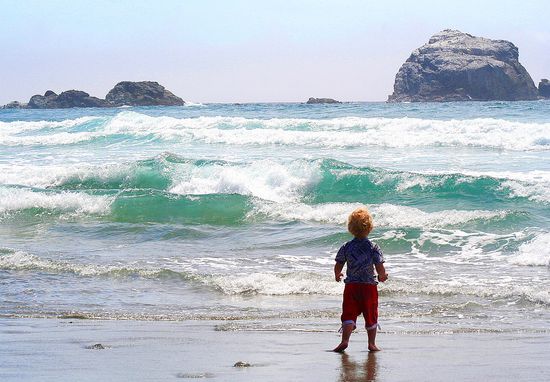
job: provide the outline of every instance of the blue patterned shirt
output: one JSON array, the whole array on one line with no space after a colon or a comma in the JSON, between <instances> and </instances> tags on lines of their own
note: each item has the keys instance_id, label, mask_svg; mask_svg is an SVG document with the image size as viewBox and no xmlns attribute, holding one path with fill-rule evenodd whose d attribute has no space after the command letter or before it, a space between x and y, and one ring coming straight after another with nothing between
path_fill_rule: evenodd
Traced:
<instances>
[{"instance_id":1,"label":"blue patterned shirt","mask_svg":"<svg viewBox=\"0 0 550 382\"><path fill-rule=\"evenodd\" d=\"M359 283L378 284L375 277L374 268L374 264L379 264L384 262L383 254L379 246L373 243L367 238L361 239L355 238L343 245L339 250L334 261L341 264L347 263L347 267L345 283Z\"/></svg>"}]
</instances>

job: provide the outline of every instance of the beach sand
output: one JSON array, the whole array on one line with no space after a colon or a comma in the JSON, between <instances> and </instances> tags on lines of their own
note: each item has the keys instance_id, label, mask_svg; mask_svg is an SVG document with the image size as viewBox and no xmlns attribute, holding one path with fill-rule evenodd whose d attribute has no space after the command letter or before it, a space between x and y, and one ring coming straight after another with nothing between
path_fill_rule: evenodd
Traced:
<instances>
[{"instance_id":1,"label":"beach sand","mask_svg":"<svg viewBox=\"0 0 550 382\"><path fill-rule=\"evenodd\" d=\"M4 318L0 320L0 381L152 381L175 380L256 381L537 381L550 380L548 361L550 353L550 333L469 333L441 334L379 333L378 342L383 351L370 354L366 349L366 332L355 333L349 348L343 355L327 351L339 343L339 335L334 331L275 331L241 330L219 331L224 322L212 321L112 321L60 319ZM249 367L234 367L237 362L248 363ZM92 349L94 344L102 344L105 349Z\"/></svg>"}]
</instances>

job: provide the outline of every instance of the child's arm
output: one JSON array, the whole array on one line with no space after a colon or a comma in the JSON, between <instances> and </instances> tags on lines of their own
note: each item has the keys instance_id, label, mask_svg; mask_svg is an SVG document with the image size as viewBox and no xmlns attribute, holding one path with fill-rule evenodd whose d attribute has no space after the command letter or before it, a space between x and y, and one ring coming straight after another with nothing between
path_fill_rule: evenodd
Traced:
<instances>
[{"instance_id":1,"label":"child's arm","mask_svg":"<svg viewBox=\"0 0 550 382\"><path fill-rule=\"evenodd\" d=\"M381 282L385 282L388 278L388 274L387 274L384 266L383 263L377 263L379 264L375 264L375 266L378 276L378 280Z\"/></svg>"},{"instance_id":2,"label":"child's arm","mask_svg":"<svg viewBox=\"0 0 550 382\"><path fill-rule=\"evenodd\" d=\"M335 281L340 282L342 278L344 275L342 272L344 265L344 263L340 263L336 262L334 268Z\"/></svg>"}]
</instances>

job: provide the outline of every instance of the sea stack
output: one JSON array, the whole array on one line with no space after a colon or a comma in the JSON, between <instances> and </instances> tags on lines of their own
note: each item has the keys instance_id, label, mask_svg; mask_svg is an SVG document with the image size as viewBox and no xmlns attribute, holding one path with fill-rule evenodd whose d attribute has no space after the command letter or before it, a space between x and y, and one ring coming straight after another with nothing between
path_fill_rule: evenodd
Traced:
<instances>
[{"instance_id":1,"label":"sea stack","mask_svg":"<svg viewBox=\"0 0 550 382\"><path fill-rule=\"evenodd\" d=\"M532 79L526 70L519 62L518 48L511 42L503 40L493 40L475 36L455 30L443 30L430 38L427 44L415 50L401 67L396 75L393 94L388 97L389 102L465 101L474 100L479 101L502 100L508 101L537 99L538 91Z\"/></svg>"},{"instance_id":2,"label":"sea stack","mask_svg":"<svg viewBox=\"0 0 550 382\"><path fill-rule=\"evenodd\" d=\"M542 79L539 83L538 89L539 93L539 96L545 98L550 98L550 81L547 79Z\"/></svg>"},{"instance_id":3,"label":"sea stack","mask_svg":"<svg viewBox=\"0 0 550 382\"><path fill-rule=\"evenodd\" d=\"M306 103L307 104L340 104L341 102L331 98L316 98L310 97Z\"/></svg>"},{"instance_id":4,"label":"sea stack","mask_svg":"<svg viewBox=\"0 0 550 382\"><path fill-rule=\"evenodd\" d=\"M63 92L58 95L54 92L48 89L43 96L37 95L32 96L27 105L28 108L39 109L67 108L80 107L106 107L107 103L103 100L92 96L85 92L77 90L70 90Z\"/></svg>"},{"instance_id":5,"label":"sea stack","mask_svg":"<svg viewBox=\"0 0 550 382\"><path fill-rule=\"evenodd\" d=\"M95 107L141 106L181 106L185 104L183 100L172 93L156 82L148 81L134 82L125 81L117 83L114 88L110 90L105 99L94 97L83 91L77 90L70 90L57 94L53 90L48 90L42 95L39 94L32 96L27 104L21 103L15 101L1 107L0 108L9 109L23 108L36 109L80 108Z\"/></svg>"},{"instance_id":6,"label":"sea stack","mask_svg":"<svg viewBox=\"0 0 550 382\"><path fill-rule=\"evenodd\" d=\"M181 106L185 104L183 100L172 93L156 82L150 81L132 82L128 81L124 81L116 84L114 88L110 90L106 96L106 101L112 106Z\"/></svg>"}]
</instances>

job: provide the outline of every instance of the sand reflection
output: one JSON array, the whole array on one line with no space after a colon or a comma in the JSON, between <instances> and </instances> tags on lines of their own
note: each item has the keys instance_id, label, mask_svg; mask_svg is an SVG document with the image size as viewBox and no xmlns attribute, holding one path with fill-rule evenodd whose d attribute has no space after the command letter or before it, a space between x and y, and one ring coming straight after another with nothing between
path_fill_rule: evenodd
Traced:
<instances>
[{"instance_id":1,"label":"sand reflection","mask_svg":"<svg viewBox=\"0 0 550 382\"><path fill-rule=\"evenodd\" d=\"M341 358L341 367L340 376L338 380L340 382L363 382L376 381L377 375L377 368L376 353L368 353L365 360L362 362L357 362L346 353L342 353Z\"/></svg>"}]
</instances>

